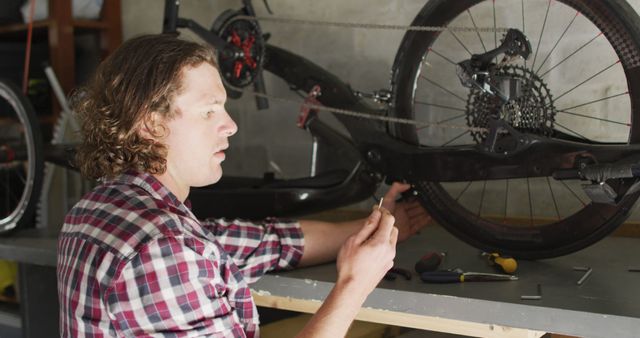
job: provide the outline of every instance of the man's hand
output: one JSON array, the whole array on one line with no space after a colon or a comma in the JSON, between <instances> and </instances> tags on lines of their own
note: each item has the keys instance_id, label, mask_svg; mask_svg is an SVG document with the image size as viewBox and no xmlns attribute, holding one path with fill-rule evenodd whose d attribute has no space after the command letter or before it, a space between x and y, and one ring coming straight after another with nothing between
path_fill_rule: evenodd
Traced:
<instances>
[{"instance_id":1,"label":"man's hand","mask_svg":"<svg viewBox=\"0 0 640 338\"><path fill-rule=\"evenodd\" d=\"M410 185L396 182L394 182L384 197L383 207L393 214L395 218L395 226L399 229L398 241L403 241L415 234L432 221L431 216L426 212L417 199L412 198L399 202L395 202L401 193L410 189Z\"/></svg>"},{"instance_id":2,"label":"man's hand","mask_svg":"<svg viewBox=\"0 0 640 338\"><path fill-rule=\"evenodd\" d=\"M364 298L373 290L388 270L392 267L398 235L398 229L393 226L394 218L388 210L376 207L366 221L360 231L348 238L340 250L337 261L338 277L337 284L357 292Z\"/></svg>"}]
</instances>

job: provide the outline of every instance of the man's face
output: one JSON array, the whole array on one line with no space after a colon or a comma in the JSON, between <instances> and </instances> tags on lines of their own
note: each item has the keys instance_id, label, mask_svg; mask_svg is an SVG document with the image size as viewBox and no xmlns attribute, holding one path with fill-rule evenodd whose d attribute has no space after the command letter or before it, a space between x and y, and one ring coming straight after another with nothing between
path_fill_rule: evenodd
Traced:
<instances>
[{"instance_id":1,"label":"man's face","mask_svg":"<svg viewBox=\"0 0 640 338\"><path fill-rule=\"evenodd\" d=\"M228 138L237 132L237 127L225 109L226 93L217 70L209 64L203 63L197 66L185 68L183 72L182 92L174 100L174 106L177 111L176 117L165 122L169 132L162 142L168 147L167 162L167 173L173 181L181 186L192 187L203 186L217 182L221 178L222 172L221 163L225 158L224 150L229 146Z\"/></svg>"}]
</instances>

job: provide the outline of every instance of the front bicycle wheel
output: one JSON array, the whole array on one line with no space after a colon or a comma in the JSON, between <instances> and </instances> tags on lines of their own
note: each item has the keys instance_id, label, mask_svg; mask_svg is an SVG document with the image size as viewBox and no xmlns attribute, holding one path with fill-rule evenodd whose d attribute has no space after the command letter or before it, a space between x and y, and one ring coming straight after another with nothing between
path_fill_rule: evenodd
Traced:
<instances>
[{"instance_id":1,"label":"front bicycle wheel","mask_svg":"<svg viewBox=\"0 0 640 338\"><path fill-rule=\"evenodd\" d=\"M403 140L427 146L449 147L481 143L485 140L489 118L501 118L516 130L548 137L587 143L618 143L634 144L640 142L640 128L636 120L640 107L640 20L634 10L623 0L602 1L574 0L481 1L477 0L432 0L425 5L411 25L418 26L446 26L471 28L463 31L422 32L410 31L404 37L395 60L392 82L394 96L392 115L432 123L427 127L418 129L403 125L390 125L390 132ZM425 206L437 221L459 238L481 249L532 259L553 257L571 253L594 243L608 234L624 221L637 198L638 192L625 197L615 206L591 202L582 189L580 181L557 181L549 177L460 182L420 182L417 186ZM456 75L456 64L476 54L482 54L499 46L503 33L495 30L500 27L518 29L526 35L533 50L528 59L501 64L496 68L496 77L513 85L510 89L514 104L503 105L482 90L464 87ZM621 191L628 188L633 182L621 180L617 184ZM481 31L479 27L492 29Z\"/></svg>"},{"instance_id":2,"label":"front bicycle wheel","mask_svg":"<svg viewBox=\"0 0 640 338\"><path fill-rule=\"evenodd\" d=\"M39 126L30 103L17 87L8 81L0 79L0 234L4 234L34 222L33 215L41 184L43 165L42 144Z\"/></svg>"}]
</instances>

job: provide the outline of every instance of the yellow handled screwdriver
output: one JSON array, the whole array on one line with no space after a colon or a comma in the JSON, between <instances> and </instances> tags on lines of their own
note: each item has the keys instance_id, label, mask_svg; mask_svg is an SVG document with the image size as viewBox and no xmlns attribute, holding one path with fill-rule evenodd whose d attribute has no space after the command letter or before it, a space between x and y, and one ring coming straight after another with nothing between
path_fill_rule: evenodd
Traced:
<instances>
[{"instance_id":1,"label":"yellow handled screwdriver","mask_svg":"<svg viewBox=\"0 0 640 338\"><path fill-rule=\"evenodd\" d=\"M487 257L490 263L497 265L506 273L510 274L514 273L517 269L517 263L515 259L510 257L503 257L497 253L489 253L483 252L482 255Z\"/></svg>"}]
</instances>

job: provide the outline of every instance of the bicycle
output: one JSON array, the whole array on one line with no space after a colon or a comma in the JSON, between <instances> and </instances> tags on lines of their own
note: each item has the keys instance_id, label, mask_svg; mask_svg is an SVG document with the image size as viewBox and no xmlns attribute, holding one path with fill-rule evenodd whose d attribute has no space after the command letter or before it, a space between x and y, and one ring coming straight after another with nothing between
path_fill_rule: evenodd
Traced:
<instances>
[{"instance_id":1,"label":"bicycle","mask_svg":"<svg viewBox=\"0 0 640 338\"><path fill-rule=\"evenodd\" d=\"M291 180L226 178L211 188L194 189L191 196L194 212L199 216L215 215L252 217L297 215L347 204L370 197L382 180L405 180L413 185L417 196L436 221L460 239L483 250L532 259L553 257L577 251L602 239L625 220L639 195L636 182L640 132L634 119L640 104L638 68L640 61L640 19L626 2L619 0L599 2L577 0L528 2L459 1L433 0L427 2L406 30L393 65L389 91L371 96L387 105L382 109L369 105L368 99L325 70L300 56L266 43L254 9L250 0L243 0L242 9L226 11L215 20L211 30L178 16L178 2L166 0L163 32L176 34L179 28L189 29L218 49L220 67L230 98L242 95L251 84L260 107L277 98L266 94L261 76L263 69L285 80L293 90L305 93L306 112L299 124L335 149L350 170L337 170L302 179ZM347 138L320 120L317 110L332 111L350 134ZM561 103L572 95L597 92L599 87L614 91L599 97ZM542 27L533 31L538 40L531 42L530 11L541 15ZM557 88L552 78L560 74L573 79L574 87ZM586 60L605 62L599 69L581 70ZM546 25L558 25L559 36L544 37ZM568 126L568 116L584 119L589 124ZM607 83L588 88L583 86L596 78ZM542 193L547 196L540 202L531 198ZM578 71L564 72L566 66L577 67ZM489 205L489 201L505 201L497 205ZM206 201L217 197L215 205ZM458 119L465 125L451 124Z\"/></svg>"}]
</instances>

